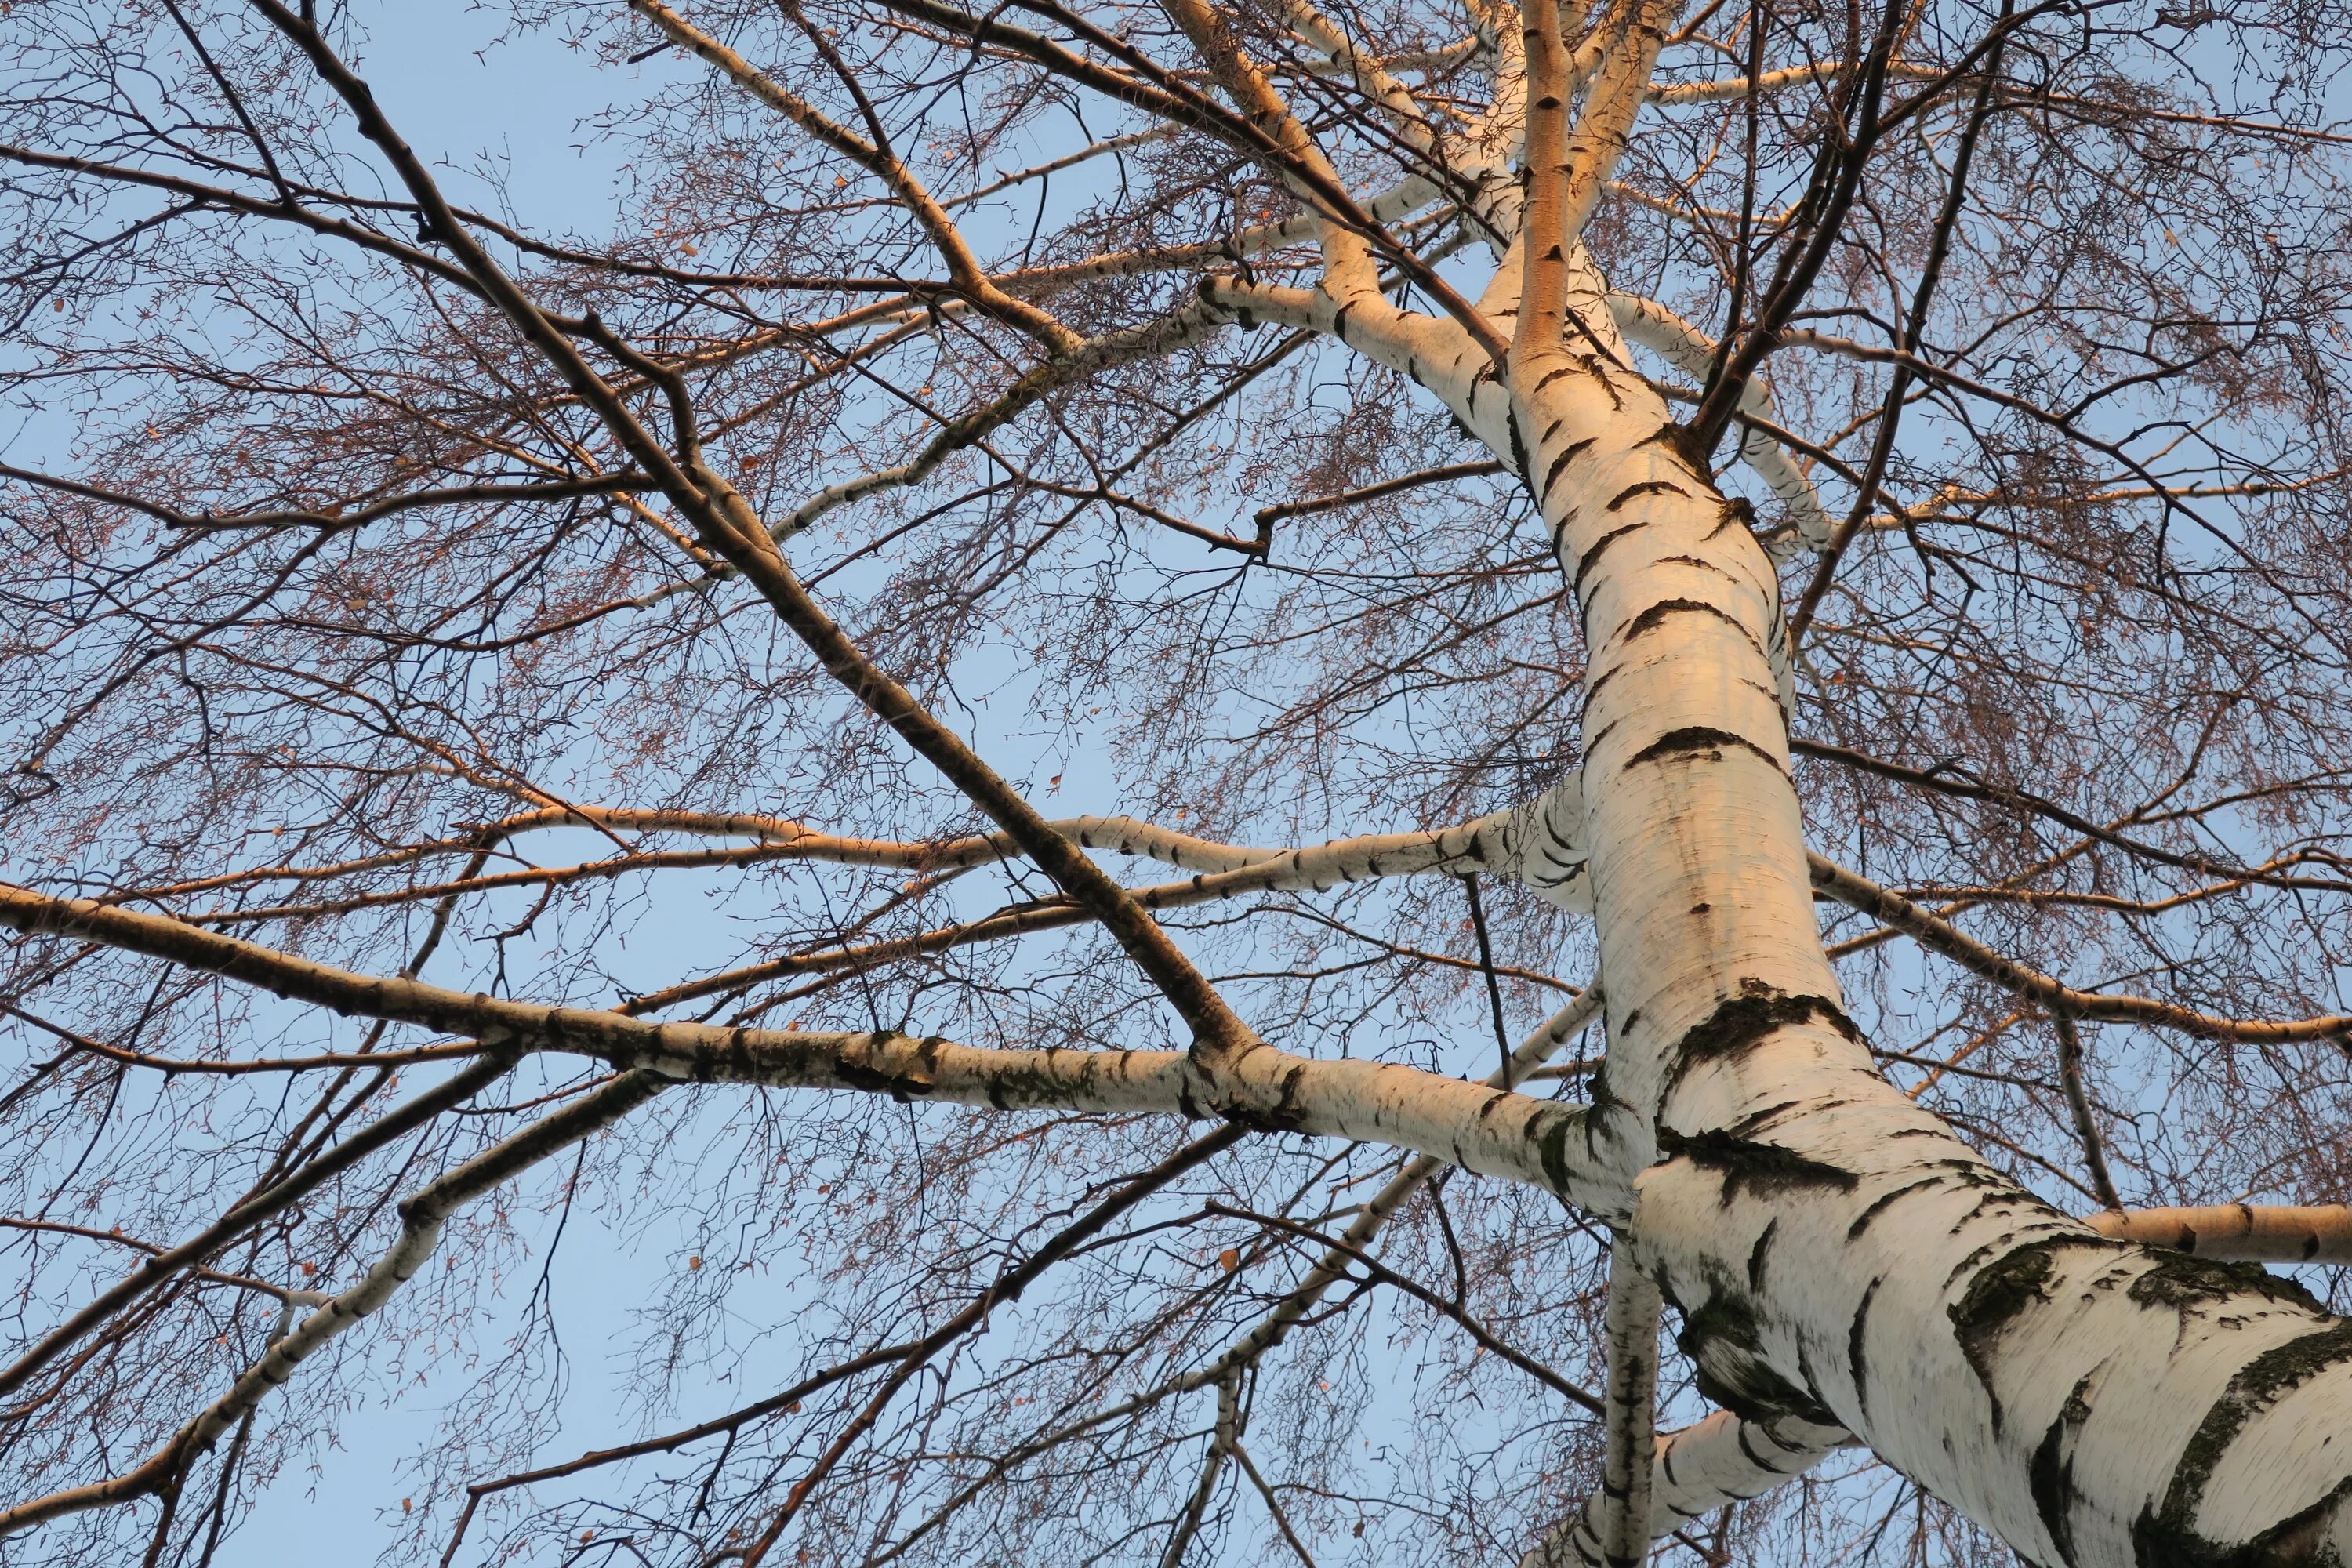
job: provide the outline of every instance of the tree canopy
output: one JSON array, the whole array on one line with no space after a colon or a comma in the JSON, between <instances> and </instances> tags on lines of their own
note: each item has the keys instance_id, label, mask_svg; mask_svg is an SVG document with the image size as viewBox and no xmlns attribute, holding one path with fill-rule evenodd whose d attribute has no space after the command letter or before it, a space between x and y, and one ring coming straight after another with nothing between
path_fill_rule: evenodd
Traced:
<instances>
[{"instance_id":1,"label":"tree canopy","mask_svg":"<svg viewBox=\"0 0 2352 1568\"><path fill-rule=\"evenodd\" d=\"M430 14L310 0L26 0L0 9L0 380L5 879L0 1562L208 1564L373 1401L432 1401L435 1436L403 1458L389 1554L414 1563L2328 1563L2352 1549L2351 1331L2330 1313L2351 1248L2352 971L2352 193L2337 86L2352 16L2312 0L2172 10L2131 0L1462 0L1358 5L1273 0L504 0L488 71L571 69L524 97L548 142L593 138L622 173L610 201L562 220L400 102L376 57ZM609 1342L570 1341L554 1259L574 1223L615 1249L591 1271ZM588 1448L562 1421L566 1386L593 1358L628 1396Z\"/></svg>"}]
</instances>

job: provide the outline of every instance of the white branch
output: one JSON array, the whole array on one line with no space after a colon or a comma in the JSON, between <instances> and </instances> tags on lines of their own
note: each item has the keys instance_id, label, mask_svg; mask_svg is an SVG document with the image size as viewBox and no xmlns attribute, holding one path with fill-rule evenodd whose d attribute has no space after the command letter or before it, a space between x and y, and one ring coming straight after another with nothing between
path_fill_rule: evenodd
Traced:
<instances>
[{"instance_id":1,"label":"white branch","mask_svg":"<svg viewBox=\"0 0 2352 1568\"><path fill-rule=\"evenodd\" d=\"M2093 1214L2084 1222L2101 1235L2224 1261L2290 1264L2352 1264L2352 1208L2343 1205L2301 1206L2229 1204L2195 1207L2167 1207Z\"/></svg>"},{"instance_id":2,"label":"white branch","mask_svg":"<svg viewBox=\"0 0 2352 1568\"><path fill-rule=\"evenodd\" d=\"M651 1021L616 1012L537 1005L451 991L413 980L355 973L195 927L89 900L56 899L0 883L0 922L27 932L73 935L223 975L296 1001L478 1039L486 1046L593 1056L625 1070L643 1068L670 1079L891 1093L894 1097L989 1107L1219 1116L1275 1129L1387 1144L1434 1155L1474 1171L1542 1186L1602 1218L1622 1218L1628 1210L1622 1160L1605 1157L1590 1145L1583 1111L1401 1065L1303 1058L1258 1042L1212 1070L1190 1053L1171 1051L980 1048L896 1034L779 1031Z\"/></svg>"}]
</instances>

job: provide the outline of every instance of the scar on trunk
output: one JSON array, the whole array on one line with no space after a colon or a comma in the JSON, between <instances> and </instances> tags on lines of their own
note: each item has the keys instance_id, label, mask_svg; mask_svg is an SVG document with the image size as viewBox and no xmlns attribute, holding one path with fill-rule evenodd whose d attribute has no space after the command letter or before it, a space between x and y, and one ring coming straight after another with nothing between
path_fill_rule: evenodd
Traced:
<instances>
[{"instance_id":1,"label":"scar on trunk","mask_svg":"<svg viewBox=\"0 0 2352 1568\"><path fill-rule=\"evenodd\" d=\"M2116 1245L2094 1235L2063 1233L2032 1239L2004 1253L1978 1269L1959 1300L1947 1309L1960 1349L1977 1375L1990 1404L1992 1429L1998 1435L2002 1428L2003 1408L1993 1385L1992 1359L2000 1338L2031 1306L2050 1300L2049 1282L2055 1270L2053 1253L2068 1247L2112 1247Z\"/></svg>"},{"instance_id":2,"label":"scar on trunk","mask_svg":"<svg viewBox=\"0 0 2352 1568\"><path fill-rule=\"evenodd\" d=\"M1833 999L1812 994L1788 994L1751 976L1741 981L1741 994L1722 1001L1705 1020L1689 1029L1673 1049L1669 1072L1669 1089L1692 1068L1706 1062L1737 1058L1781 1029L1815 1022L1826 1023L1853 1043L1861 1043L1862 1034Z\"/></svg>"},{"instance_id":3,"label":"scar on trunk","mask_svg":"<svg viewBox=\"0 0 2352 1568\"><path fill-rule=\"evenodd\" d=\"M1622 771L1629 771L1641 764L1694 753L1712 753L1708 760L1720 760L1725 748L1745 749L1765 761L1785 777L1785 769L1768 749L1743 736L1707 726L1690 726L1671 731L1626 761Z\"/></svg>"}]
</instances>

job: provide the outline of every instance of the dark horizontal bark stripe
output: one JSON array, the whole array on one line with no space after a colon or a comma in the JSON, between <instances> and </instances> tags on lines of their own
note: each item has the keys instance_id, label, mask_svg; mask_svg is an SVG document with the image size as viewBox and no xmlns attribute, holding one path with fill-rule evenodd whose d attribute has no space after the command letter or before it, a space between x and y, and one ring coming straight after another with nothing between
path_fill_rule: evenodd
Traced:
<instances>
[{"instance_id":1,"label":"dark horizontal bark stripe","mask_svg":"<svg viewBox=\"0 0 2352 1568\"><path fill-rule=\"evenodd\" d=\"M1645 525L1639 521L1622 525L1605 533L1580 555L1571 581L1572 589L1580 593L1582 583L1601 556L1612 544L1643 529ZM1572 447L1559 460L1564 463L1576 448Z\"/></svg>"},{"instance_id":2,"label":"dark horizontal bark stripe","mask_svg":"<svg viewBox=\"0 0 2352 1568\"><path fill-rule=\"evenodd\" d=\"M1691 1068L1709 1061L1737 1058L1782 1028L1816 1022L1826 1023L1853 1042L1860 1043L1863 1036L1834 999L1816 994L1788 994L1753 977L1741 981L1742 994L1721 1002L1706 1019L1687 1031L1671 1052L1668 1072L1668 1092Z\"/></svg>"},{"instance_id":3,"label":"dark horizontal bark stripe","mask_svg":"<svg viewBox=\"0 0 2352 1568\"><path fill-rule=\"evenodd\" d=\"M1874 1199L1849 1226L1846 1235L1848 1243L1855 1242L1877 1217L1894 1204L1907 1196L1944 1184L1946 1177L1941 1173L1933 1173L1895 1187Z\"/></svg>"},{"instance_id":4,"label":"dark horizontal bark stripe","mask_svg":"<svg viewBox=\"0 0 2352 1568\"><path fill-rule=\"evenodd\" d=\"M1595 445L1596 437L1585 437L1570 444L1560 451L1549 466L1538 495L1538 500L1547 498L1567 467L1578 455ZM1580 567L1577 577L1580 583L1582 572Z\"/></svg>"},{"instance_id":5,"label":"dark horizontal bark stripe","mask_svg":"<svg viewBox=\"0 0 2352 1568\"><path fill-rule=\"evenodd\" d=\"M1614 512L1632 500L1644 494L1654 493L1669 493L1688 498L1689 492L1672 481L1663 480L1646 480L1632 485L1611 500L1605 510Z\"/></svg>"},{"instance_id":6,"label":"dark horizontal bark stripe","mask_svg":"<svg viewBox=\"0 0 2352 1568\"><path fill-rule=\"evenodd\" d=\"M1718 563L1696 556L1679 553L1658 558L1658 564L1678 564L1711 573L1736 583L1739 582L1738 578Z\"/></svg>"},{"instance_id":7,"label":"dark horizontal bark stripe","mask_svg":"<svg viewBox=\"0 0 2352 1568\"><path fill-rule=\"evenodd\" d=\"M1769 763L1776 772L1785 773L1779 760L1767 749L1744 736L1706 726L1689 726L1669 731L1626 761L1622 771L1629 771L1638 765L1693 753L1714 752L1718 760L1724 748L1738 748L1748 751Z\"/></svg>"},{"instance_id":8,"label":"dark horizontal bark stripe","mask_svg":"<svg viewBox=\"0 0 2352 1568\"><path fill-rule=\"evenodd\" d=\"M1673 616L1684 614L1699 614L1712 616L1733 627L1762 657L1768 657L1754 637L1738 618L1721 607L1706 602L1679 597L1655 602L1632 618L1621 630L1618 640L1621 645L1635 640L1663 624Z\"/></svg>"}]
</instances>

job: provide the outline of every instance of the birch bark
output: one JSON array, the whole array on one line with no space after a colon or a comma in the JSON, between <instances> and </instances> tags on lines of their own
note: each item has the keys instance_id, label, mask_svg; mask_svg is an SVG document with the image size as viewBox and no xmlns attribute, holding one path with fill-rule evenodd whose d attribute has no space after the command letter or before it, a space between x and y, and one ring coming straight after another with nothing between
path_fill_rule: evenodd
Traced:
<instances>
[{"instance_id":1,"label":"birch bark","mask_svg":"<svg viewBox=\"0 0 2352 1568\"><path fill-rule=\"evenodd\" d=\"M1606 1092L1594 1099L1624 1104L1660 1157L1638 1176L1634 1233L1674 1305L1706 1392L1744 1418L1849 1428L1893 1465L2043 1565L2335 1563L2352 1543L2352 1462L2331 1441L2352 1393L2352 1331L2285 1280L2112 1242L2015 1186L1876 1073L1819 942L1772 653L1786 637L1769 562L1647 388L1595 357L1561 351L1517 369L1510 408L1487 402L1482 432L1499 454L1519 447L1572 584L1589 649L1582 780L1610 1041Z\"/></svg>"}]
</instances>

